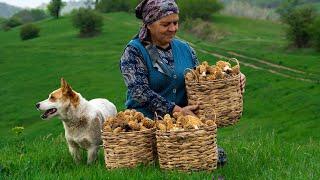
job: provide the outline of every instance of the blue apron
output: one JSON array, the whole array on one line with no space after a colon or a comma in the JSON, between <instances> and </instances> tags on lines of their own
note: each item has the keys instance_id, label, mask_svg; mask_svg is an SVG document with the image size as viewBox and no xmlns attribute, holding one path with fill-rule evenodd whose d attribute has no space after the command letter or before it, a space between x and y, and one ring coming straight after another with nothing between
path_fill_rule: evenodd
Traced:
<instances>
[{"instance_id":1,"label":"blue apron","mask_svg":"<svg viewBox=\"0 0 320 180\"><path fill-rule=\"evenodd\" d=\"M185 86L184 75L186 68L192 68L196 65L193 63L191 50L188 44L177 39L173 39L171 42L171 46L173 54L174 64L174 69L170 68L167 64L167 69L171 69L170 73L166 73L162 71L159 71L159 68L155 67L154 60L150 56L146 48L142 44L138 38L129 41L128 45L137 48L141 52L142 56L148 71L148 75L149 87L155 92L167 100L172 102L179 106L183 107L187 105L187 99ZM135 100L131 97L129 92L127 92L126 108L131 109L135 109L141 112L146 116L153 119L155 112L151 112L150 108L146 107Z\"/></svg>"}]
</instances>

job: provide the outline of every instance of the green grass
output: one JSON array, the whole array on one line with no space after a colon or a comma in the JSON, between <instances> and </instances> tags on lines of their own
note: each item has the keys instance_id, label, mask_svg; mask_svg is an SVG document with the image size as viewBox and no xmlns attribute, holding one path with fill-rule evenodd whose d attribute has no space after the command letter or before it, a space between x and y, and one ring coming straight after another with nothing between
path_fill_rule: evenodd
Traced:
<instances>
[{"instance_id":1,"label":"green grass","mask_svg":"<svg viewBox=\"0 0 320 180\"><path fill-rule=\"evenodd\" d=\"M218 42L209 42L201 40L197 40L193 37L189 35L183 35L184 38L187 39L204 48L208 48L215 51L215 50L232 51L249 56L266 60L273 63L290 67L310 73L318 74L318 79L320 79L320 63L319 59L320 53L313 49L296 49L288 48L288 43L285 37L284 31L286 27L283 25L276 23L262 20L258 21L239 17L230 17L218 15L215 15L212 20L215 26L224 31L230 34Z\"/></svg>"},{"instance_id":2,"label":"green grass","mask_svg":"<svg viewBox=\"0 0 320 180\"><path fill-rule=\"evenodd\" d=\"M228 155L228 165L213 172L195 172L190 174L165 171L161 171L158 165L142 166L132 169L124 169L109 171L105 169L102 150L98 162L90 167L83 164L77 166L73 163L63 136L63 129L61 121L56 118L49 121L41 121L39 112L35 108L35 103L46 98L51 91L59 87L60 77L64 77L74 89L88 99L99 97L104 97L115 103L119 110L124 109L125 93L125 85L119 70L118 63L125 46L138 30L139 26L133 15L122 13L105 14L103 32L100 36L89 39L81 39L77 37L77 30L72 27L69 16L58 20L47 20L36 23L41 28L40 37L32 40L24 41L19 40L19 27L7 32L0 32L0 96L1 100L0 123L0 179L109 179L210 179L214 177L223 176L227 179L319 179L320 158L319 129L320 109L319 84L300 81L289 79L263 71L241 66L242 71L247 77L247 85L244 100L244 113L242 119L236 126L220 129L218 133L218 144L225 149ZM281 59L283 65L319 74L319 53L311 49L305 50L288 50L282 32L283 26L265 21L253 21L242 18L237 18L222 16L216 16L213 21L221 28L231 32L229 36L218 42L207 42L182 32L178 35L195 43L199 48L224 53L230 50L270 61L276 63ZM24 126L25 130L20 137L16 137L10 130L16 126ZM218 59L198 51L199 60L208 60L211 64Z\"/></svg>"}]
</instances>

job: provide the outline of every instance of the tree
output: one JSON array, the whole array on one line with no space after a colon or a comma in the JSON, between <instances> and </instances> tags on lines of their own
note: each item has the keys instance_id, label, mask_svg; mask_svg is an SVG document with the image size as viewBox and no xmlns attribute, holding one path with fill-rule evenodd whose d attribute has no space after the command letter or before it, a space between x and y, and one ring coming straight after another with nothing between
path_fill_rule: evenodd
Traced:
<instances>
[{"instance_id":1,"label":"tree","mask_svg":"<svg viewBox=\"0 0 320 180\"><path fill-rule=\"evenodd\" d=\"M65 5L64 1L63 3L62 0L51 0L51 1L48 5L47 7L50 14L52 16L55 18L59 18L61 10Z\"/></svg>"},{"instance_id":2,"label":"tree","mask_svg":"<svg viewBox=\"0 0 320 180\"><path fill-rule=\"evenodd\" d=\"M39 21L48 17L44 10L36 9L24 9L26 10L22 10L12 16L12 18L16 18L20 20L23 24L29 23L37 21Z\"/></svg>"},{"instance_id":3,"label":"tree","mask_svg":"<svg viewBox=\"0 0 320 180\"><path fill-rule=\"evenodd\" d=\"M133 12L135 7L138 5L139 1L140 0L98 0L100 1L96 1L96 9L103 13L113 12L117 12L121 11L126 12Z\"/></svg>"},{"instance_id":4,"label":"tree","mask_svg":"<svg viewBox=\"0 0 320 180\"><path fill-rule=\"evenodd\" d=\"M209 20L213 14L213 13L217 13L219 10L223 9L223 4L219 2L221 1L215 0L185 0L181 1L177 1L177 2L179 6L180 15L178 16L182 19L180 20L185 20L188 18L195 19L199 18L205 20Z\"/></svg>"},{"instance_id":5,"label":"tree","mask_svg":"<svg viewBox=\"0 0 320 180\"><path fill-rule=\"evenodd\" d=\"M94 10L85 8L81 8L77 10L75 10L73 11L72 18L72 22L74 27L78 28L80 33L80 37L92 37L97 35L101 32L103 24L103 17L101 14Z\"/></svg>"}]
</instances>

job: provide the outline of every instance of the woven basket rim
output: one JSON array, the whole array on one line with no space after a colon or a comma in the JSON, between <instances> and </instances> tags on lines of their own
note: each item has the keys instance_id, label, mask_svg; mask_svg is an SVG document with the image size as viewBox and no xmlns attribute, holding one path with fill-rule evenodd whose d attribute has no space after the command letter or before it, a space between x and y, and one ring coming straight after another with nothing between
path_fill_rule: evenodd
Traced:
<instances>
[{"instance_id":1,"label":"woven basket rim","mask_svg":"<svg viewBox=\"0 0 320 180\"><path fill-rule=\"evenodd\" d=\"M109 132L102 130L101 129L102 136L106 134L119 135L127 135L131 134L129 135L134 134L136 134L148 132L150 131L151 132L155 130L157 128L150 128L152 129L148 129L140 131L123 132L120 132L116 134L112 133L114 132Z\"/></svg>"},{"instance_id":2,"label":"woven basket rim","mask_svg":"<svg viewBox=\"0 0 320 180\"><path fill-rule=\"evenodd\" d=\"M198 81L194 80L190 81L186 80L185 81L189 83L200 84L207 84L221 82L229 81L237 79L240 79L240 73L235 76L229 78L223 79L210 80L202 81Z\"/></svg>"},{"instance_id":3,"label":"woven basket rim","mask_svg":"<svg viewBox=\"0 0 320 180\"><path fill-rule=\"evenodd\" d=\"M162 134L160 135L165 134L172 134L184 132L190 133L188 132L194 132L202 130L206 130L211 129L209 130L217 128L217 125L213 125L211 126L207 126L202 128L196 129L179 130L175 131L168 131L164 132L159 130L156 130L156 133L157 135L160 134L158 135Z\"/></svg>"}]
</instances>

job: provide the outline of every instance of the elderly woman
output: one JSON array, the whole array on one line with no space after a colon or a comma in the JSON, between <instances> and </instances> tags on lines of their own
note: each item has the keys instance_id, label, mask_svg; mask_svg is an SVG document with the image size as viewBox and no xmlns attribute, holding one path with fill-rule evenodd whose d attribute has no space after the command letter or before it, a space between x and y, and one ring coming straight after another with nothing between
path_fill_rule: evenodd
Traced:
<instances>
[{"instance_id":1,"label":"elderly woman","mask_svg":"<svg viewBox=\"0 0 320 180\"><path fill-rule=\"evenodd\" d=\"M136 8L136 17L143 20L143 26L140 30L139 34L132 40L128 44L124 51L120 64L120 68L125 80L126 85L128 88L126 106L129 109L135 109L141 112L146 116L153 119L155 112L159 115L172 114L179 111L185 114L194 115L193 111L197 109L198 105L192 106L187 106L187 101L184 77L184 73L187 68L193 68L198 65L198 60L193 49L185 42L174 38L179 26L179 10L174 0L143 0ZM226 158L223 149L219 148L219 164L224 164ZM242 75L242 83L244 78ZM245 87L243 82L242 87Z\"/></svg>"},{"instance_id":2,"label":"elderly woman","mask_svg":"<svg viewBox=\"0 0 320 180\"><path fill-rule=\"evenodd\" d=\"M125 49L121 59L120 68L128 88L127 95L126 107L130 109L135 109L141 112L146 116L153 119L155 112L159 115L172 114L177 111L181 111L185 114L195 115L193 113L199 106L187 106L187 101L184 78L184 73L187 68L192 68L198 65L198 60L193 49L186 43L174 38L179 26L179 11L177 5L174 0L143 0L136 8L136 17L143 20L143 26L138 34L134 39L130 41Z\"/></svg>"}]
</instances>

